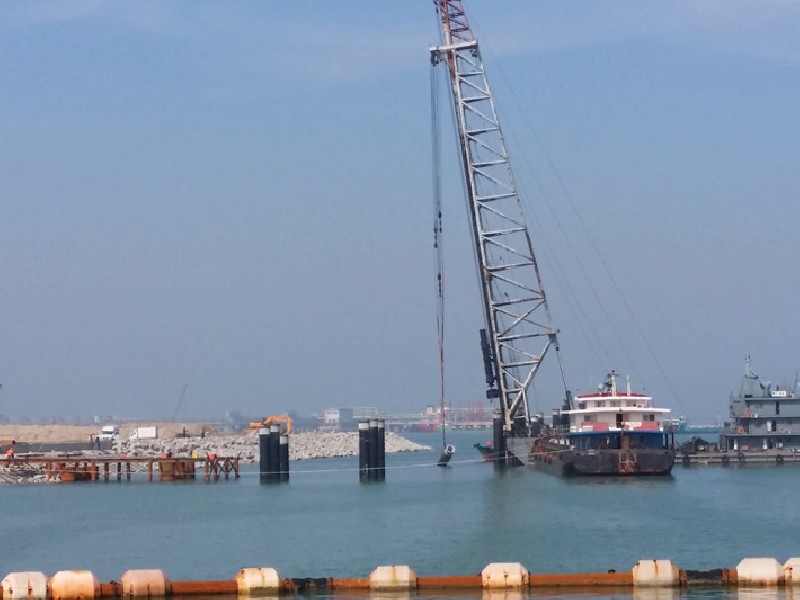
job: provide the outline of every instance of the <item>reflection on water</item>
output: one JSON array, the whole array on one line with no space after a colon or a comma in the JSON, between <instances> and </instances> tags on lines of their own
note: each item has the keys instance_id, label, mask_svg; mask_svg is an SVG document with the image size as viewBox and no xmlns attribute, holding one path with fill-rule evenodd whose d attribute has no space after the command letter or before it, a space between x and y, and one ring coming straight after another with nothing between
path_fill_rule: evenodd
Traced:
<instances>
[{"instance_id":1,"label":"reflection on water","mask_svg":"<svg viewBox=\"0 0 800 600\"><path fill-rule=\"evenodd\" d=\"M675 483L675 476L671 475L646 477L606 477L602 476L592 477L572 477L564 478L564 482L568 485L585 486L609 485L614 486L653 487L669 485Z\"/></svg>"},{"instance_id":2,"label":"reflection on water","mask_svg":"<svg viewBox=\"0 0 800 600\"><path fill-rule=\"evenodd\" d=\"M568 590L558 589L519 591L477 591L449 592L382 592L354 591L330 593L315 593L311 596L282 596L286 600L305 600L310 597L316 600L346 600L350 598L360 600L562 600L571 599L594 600L609 600L613 599L626 600L797 600L800 596L800 589L796 594L791 588L781 589L734 589L730 590L698 588L689 590L683 589L639 588L633 590L629 588L572 588ZM184 600L236 600L236 596L190 596Z\"/></svg>"},{"instance_id":3,"label":"reflection on water","mask_svg":"<svg viewBox=\"0 0 800 600\"><path fill-rule=\"evenodd\" d=\"M330 596L331 600L340 600L345 597L363 597L372 600L547 600L561 600L572 598L591 600L623 599L638 600L795 600L800 597L800 591L793 595L791 588L781 589L744 589L738 590L708 589L640 588L634 589L572 588L568 590L553 589L549 590L536 589L524 592L514 591L493 591L458 593L438 593L432 594L423 592L415 593L380 594L368 593L364 596L354 595L342 596L338 594Z\"/></svg>"}]
</instances>

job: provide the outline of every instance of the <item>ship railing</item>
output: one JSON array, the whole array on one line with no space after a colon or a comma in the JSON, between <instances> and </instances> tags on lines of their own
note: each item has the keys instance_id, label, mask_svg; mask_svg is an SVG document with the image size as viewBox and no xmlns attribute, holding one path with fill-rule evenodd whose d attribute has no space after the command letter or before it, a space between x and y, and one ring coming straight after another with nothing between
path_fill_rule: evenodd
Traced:
<instances>
[{"instance_id":1,"label":"ship railing","mask_svg":"<svg viewBox=\"0 0 800 600\"><path fill-rule=\"evenodd\" d=\"M563 437L570 432L570 426L565 426L561 425L559 426L555 426L548 429L550 433L555 436L559 436Z\"/></svg>"}]
</instances>

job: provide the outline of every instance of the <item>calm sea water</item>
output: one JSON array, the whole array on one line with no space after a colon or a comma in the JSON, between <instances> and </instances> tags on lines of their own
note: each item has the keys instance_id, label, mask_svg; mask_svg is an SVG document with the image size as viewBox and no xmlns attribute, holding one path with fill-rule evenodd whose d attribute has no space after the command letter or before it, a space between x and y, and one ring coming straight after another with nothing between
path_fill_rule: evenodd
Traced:
<instances>
[{"instance_id":1,"label":"calm sea water","mask_svg":"<svg viewBox=\"0 0 800 600\"><path fill-rule=\"evenodd\" d=\"M408 564L421 575L476 575L488 562L517 561L538 573L622 571L630 569L638 559L669 558L681 569L734 568L743 557L774 557L781 561L800 554L800 522L796 510L800 481L800 468L794 466L734 468L676 466L672 477L663 479L562 479L523 468L496 474L471 445L487 441L487 432L449 434L458 451L448 469L435 468L442 439L433 433L408 437L435 447L433 452L387 455L386 482L378 484L359 484L356 458L293 462L289 484L260 485L256 467L244 468L239 481L148 483L144 479L83 484L31 485L1 488L0 532L5 543L1 571L90 569L103 581L117 579L126 569L161 568L172 579L231 579L242 566L273 566L285 577L364 577L377 565ZM738 593L691 592L690 597L776 597Z\"/></svg>"}]
</instances>

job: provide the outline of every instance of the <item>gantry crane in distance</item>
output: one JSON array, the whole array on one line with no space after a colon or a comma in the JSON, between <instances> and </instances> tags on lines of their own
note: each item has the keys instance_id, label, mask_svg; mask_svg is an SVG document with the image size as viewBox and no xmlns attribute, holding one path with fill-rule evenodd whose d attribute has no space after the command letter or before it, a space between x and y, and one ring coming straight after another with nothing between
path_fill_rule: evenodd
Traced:
<instances>
[{"instance_id":1,"label":"gantry crane in distance","mask_svg":"<svg viewBox=\"0 0 800 600\"><path fill-rule=\"evenodd\" d=\"M485 328L480 331L488 398L498 398L501 412L504 438L531 436L529 390L545 356L552 347L558 355L558 344L531 239L522 208L478 45L460 0L434 0L441 23L441 44L430 49L432 64L445 66L448 70L471 223L472 234L481 284ZM566 392L566 385L559 355L558 360ZM565 402L570 402L568 390Z\"/></svg>"}]
</instances>

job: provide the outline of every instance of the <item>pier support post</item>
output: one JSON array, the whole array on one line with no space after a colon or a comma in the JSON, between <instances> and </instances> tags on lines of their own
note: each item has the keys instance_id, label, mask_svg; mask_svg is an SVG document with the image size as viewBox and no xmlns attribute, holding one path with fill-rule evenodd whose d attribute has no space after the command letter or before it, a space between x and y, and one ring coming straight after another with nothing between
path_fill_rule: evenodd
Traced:
<instances>
[{"instance_id":1,"label":"pier support post","mask_svg":"<svg viewBox=\"0 0 800 600\"><path fill-rule=\"evenodd\" d=\"M289 434L280 434L279 441L279 479L281 482L285 482L289 481Z\"/></svg>"},{"instance_id":2,"label":"pier support post","mask_svg":"<svg viewBox=\"0 0 800 600\"><path fill-rule=\"evenodd\" d=\"M493 447L494 449L492 454L494 469L498 471L505 469L505 460L506 456L505 447L505 438L503 430L503 419L501 410L494 410L493 417Z\"/></svg>"},{"instance_id":3,"label":"pier support post","mask_svg":"<svg viewBox=\"0 0 800 600\"><path fill-rule=\"evenodd\" d=\"M373 418L369 420L369 437L370 441L369 448L369 481L377 481L378 445L378 423L377 419Z\"/></svg>"},{"instance_id":4,"label":"pier support post","mask_svg":"<svg viewBox=\"0 0 800 600\"><path fill-rule=\"evenodd\" d=\"M288 434L284 445L279 423L271 423L268 428L261 428L259 431L259 447L260 481L263 483L272 483L288 480ZM282 465L282 452L285 451L286 469L285 480L282 472L284 469ZM282 446L286 446L284 450Z\"/></svg>"},{"instance_id":5,"label":"pier support post","mask_svg":"<svg viewBox=\"0 0 800 600\"><path fill-rule=\"evenodd\" d=\"M385 439L386 435L385 420L380 418L377 423L376 435L377 447L376 476L376 480L381 481L385 481Z\"/></svg>"},{"instance_id":6,"label":"pier support post","mask_svg":"<svg viewBox=\"0 0 800 600\"><path fill-rule=\"evenodd\" d=\"M268 481L269 461L269 429L265 427L259 428L259 462L260 480L262 484Z\"/></svg>"},{"instance_id":7,"label":"pier support post","mask_svg":"<svg viewBox=\"0 0 800 600\"><path fill-rule=\"evenodd\" d=\"M280 435L281 435L279 423L271 423L269 427L269 465L268 480L271 482L276 482L280 481Z\"/></svg>"},{"instance_id":8,"label":"pier support post","mask_svg":"<svg viewBox=\"0 0 800 600\"><path fill-rule=\"evenodd\" d=\"M365 420L360 420L358 424L359 458L359 479L361 482L365 482L369 480L369 421Z\"/></svg>"}]
</instances>

